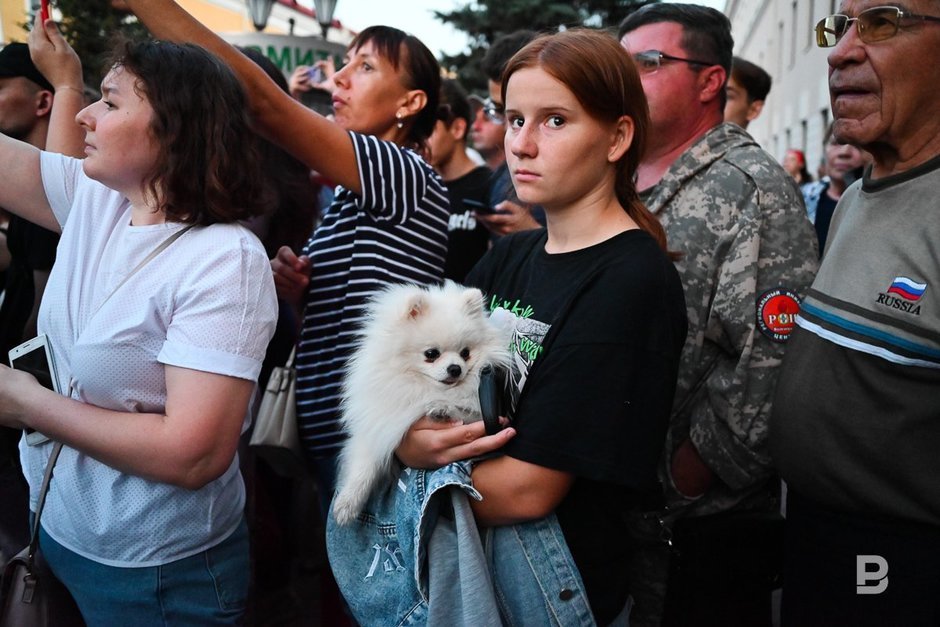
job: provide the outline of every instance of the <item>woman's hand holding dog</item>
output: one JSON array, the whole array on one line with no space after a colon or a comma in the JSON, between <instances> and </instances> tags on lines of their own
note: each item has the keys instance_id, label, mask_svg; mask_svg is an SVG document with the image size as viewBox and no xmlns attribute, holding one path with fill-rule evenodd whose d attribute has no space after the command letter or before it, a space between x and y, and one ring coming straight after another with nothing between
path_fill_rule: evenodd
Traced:
<instances>
[{"instance_id":1,"label":"woman's hand holding dog","mask_svg":"<svg viewBox=\"0 0 940 627\"><path fill-rule=\"evenodd\" d=\"M480 456L499 449L507 443L516 433L513 428L506 428L491 436L486 436L484 423L480 421L468 424L457 422L449 422L423 417L411 426L396 450L396 455L403 464L412 468L435 469L456 461ZM500 417L501 424L508 424L507 419Z\"/></svg>"}]
</instances>

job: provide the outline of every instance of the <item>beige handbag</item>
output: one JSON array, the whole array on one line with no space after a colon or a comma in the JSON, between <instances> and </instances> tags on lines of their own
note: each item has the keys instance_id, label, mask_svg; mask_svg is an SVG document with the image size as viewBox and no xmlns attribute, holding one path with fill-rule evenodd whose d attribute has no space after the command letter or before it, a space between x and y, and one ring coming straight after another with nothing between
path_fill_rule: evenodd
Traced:
<instances>
[{"instance_id":1,"label":"beige handbag","mask_svg":"<svg viewBox=\"0 0 940 627\"><path fill-rule=\"evenodd\" d=\"M85 623L73 598L63 583L58 580L42 556L39 545L40 521L55 466L63 445L59 441L54 445L45 469L31 531L30 544L15 556L6 560L0 575L0 627L83 627ZM194 226L188 225L168 237L134 268L108 295L92 313L92 318L101 308L127 281L171 244ZM73 389L71 381L66 396L71 398Z\"/></svg>"},{"instance_id":2,"label":"beige handbag","mask_svg":"<svg viewBox=\"0 0 940 627\"><path fill-rule=\"evenodd\" d=\"M66 587L57 579L45 561L39 549L39 534L40 520L54 467L62 447L62 443L56 443L46 467L31 531L31 539L29 545L5 563L0 584L0 627L81 627L85 625L79 610Z\"/></svg>"},{"instance_id":3,"label":"beige handbag","mask_svg":"<svg viewBox=\"0 0 940 627\"><path fill-rule=\"evenodd\" d=\"M296 348L291 352L285 367L277 367L273 369L267 383L250 440L250 445L256 453L268 462L276 472L284 476L297 476L304 473L305 467L298 433L296 411L296 372L294 366Z\"/></svg>"}]
</instances>

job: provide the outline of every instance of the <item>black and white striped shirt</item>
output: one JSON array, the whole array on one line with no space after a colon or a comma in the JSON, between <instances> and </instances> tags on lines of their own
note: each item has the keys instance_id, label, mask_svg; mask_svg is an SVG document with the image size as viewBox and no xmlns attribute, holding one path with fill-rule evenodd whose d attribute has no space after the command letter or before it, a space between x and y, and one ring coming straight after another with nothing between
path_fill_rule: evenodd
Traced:
<instances>
[{"instance_id":1,"label":"black and white striped shirt","mask_svg":"<svg viewBox=\"0 0 940 627\"><path fill-rule=\"evenodd\" d=\"M445 188L441 180L417 153L389 142L351 132L362 188L360 196L340 186L333 201L303 252L310 257L312 266L301 335L297 350L297 407L300 436L306 450L319 458L337 454L344 440L339 411L343 370L351 352L367 298L389 283L431 284L441 282L447 249L449 205Z\"/></svg>"}]
</instances>

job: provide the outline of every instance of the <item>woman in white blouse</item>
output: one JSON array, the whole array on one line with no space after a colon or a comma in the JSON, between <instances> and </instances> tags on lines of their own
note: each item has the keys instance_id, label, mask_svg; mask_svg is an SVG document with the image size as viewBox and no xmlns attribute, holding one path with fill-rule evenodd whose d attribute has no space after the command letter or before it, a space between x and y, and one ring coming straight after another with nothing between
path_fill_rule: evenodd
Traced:
<instances>
[{"instance_id":1,"label":"woman in white blouse","mask_svg":"<svg viewBox=\"0 0 940 627\"><path fill-rule=\"evenodd\" d=\"M62 396L41 387L31 375L0 366L0 424L33 429L64 444L41 517L40 547L53 570L71 592L89 625L231 625L243 615L247 596L248 542L243 513L245 493L235 452L277 313L274 287L263 246L238 221L265 209L266 187L252 161L258 155L240 84L228 68L198 47L148 41L121 46L101 87L102 97L75 117L84 132L86 158L82 161L42 151L0 135L0 160L6 167L0 186L0 206L63 235L40 311L39 328L52 345ZM80 63L49 20L33 43L35 62L57 90L56 106L78 108L78 101L57 96L81 91ZM29 445L23 439L20 451L35 510L39 486L53 443Z\"/></svg>"}]
</instances>

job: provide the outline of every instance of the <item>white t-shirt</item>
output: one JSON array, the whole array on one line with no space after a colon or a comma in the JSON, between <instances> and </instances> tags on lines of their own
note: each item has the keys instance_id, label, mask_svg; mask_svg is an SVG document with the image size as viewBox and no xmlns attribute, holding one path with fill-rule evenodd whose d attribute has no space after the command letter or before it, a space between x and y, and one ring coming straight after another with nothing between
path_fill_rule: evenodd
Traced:
<instances>
[{"instance_id":1,"label":"white t-shirt","mask_svg":"<svg viewBox=\"0 0 940 627\"><path fill-rule=\"evenodd\" d=\"M171 234L185 226L178 223L131 226L129 200L83 174L81 161L43 152L41 166L45 191L63 232L39 313L39 330L49 336L62 391L73 381L73 397L100 407L127 412L163 412L166 400L165 364L255 381L276 322L277 306L272 274L264 249L252 233L236 223L191 228L120 287L95 314L96 309L132 269ZM240 524L244 503L244 489L236 457L223 475L195 492L125 474L65 446L57 463L42 518L42 526L57 542L85 557L112 566L154 566L193 555L223 541ZM20 443L24 471L29 482L33 509L52 444L31 446ZM248 415L231 416L246 428Z\"/></svg>"}]
</instances>

